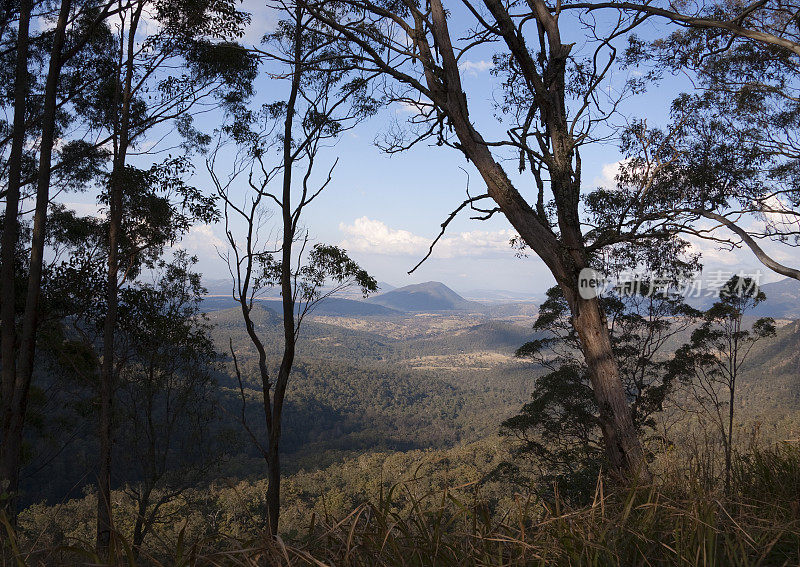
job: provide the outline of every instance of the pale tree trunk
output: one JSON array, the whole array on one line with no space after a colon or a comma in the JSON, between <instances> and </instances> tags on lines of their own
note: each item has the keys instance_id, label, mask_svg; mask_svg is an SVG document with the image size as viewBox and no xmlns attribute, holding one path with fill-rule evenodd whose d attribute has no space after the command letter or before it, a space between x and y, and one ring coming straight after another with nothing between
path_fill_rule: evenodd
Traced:
<instances>
[{"instance_id":1,"label":"pale tree trunk","mask_svg":"<svg viewBox=\"0 0 800 567\"><path fill-rule=\"evenodd\" d=\"M625 471L644 478L646 474L644 456L621 381L618 365L612 351L608 326L597 299L585 300L578 297L571 303L573 315L573 323L578 335L588 369L593 391L599 408L599 424L602 432L606 454L610 464L618 471Z\"/></svg>"},{"instance_id":2,"label":"pale tree trunk","mask_svg":"<svg viewBox=\"0 0 800 567\"><path fill-rule=\"evenodd\" d=\"M486 184L488 193L525 242L546 264L567 297L589 371L592 386L600 411L599 418L609 464L613 469L629 478L647 475L644 453L635 428L615 357L611 347L610 332L597 299L582 299L577 295L579 271L588 266L584 240L580 232L579 206L580 198L580 163L566 120L564 98L564 69L547 84L539 84L534 76L531 81L546 104L541 110L552 147L549 164L551 187L557 203L560 237L553 232L540 213L532 208L516 189L501 166L496 162L483 138L473 127L469 119L466 96L462 90L458 66L450 39L445 12L440 0L431 0L432 29L445 77L438 77L431 68L425 68L425 78L435 103L446 111L465 155L473 162ZM495 0L486 0L487 6L497 18L500 30L514 55L524 63L529 54L513 30L504 7ZM546 13L540 13L541 26L548 27L551 55L555 62L565 63L571 47L560 44L556 20ZM417 41L423 60L435 60L421 33Z\"/></svg>"},{"instance_id":3,"label":"pale tree trunk","mask_svg":"<svg viewBox=\"0 0 800 567\"><path fill-rule=\"evenodd\" d=\"M55 139L55 118L57 103L57 92L62 64L62 53L72 0L62 0L57 23L54 32L44 98L39 162L29 271L16 371L12 387L6 392L4 382L3 404L11 408L4 417L2 469L0 475L7 483L7 491L12 495L18 492L20 460L24 425L35 357L36 337L39 309L50 185L52 152ZM8 506L12 518L16 515L14 497ZM4 372L6 364L4 351Z\"/></svg>"}]
</instances>

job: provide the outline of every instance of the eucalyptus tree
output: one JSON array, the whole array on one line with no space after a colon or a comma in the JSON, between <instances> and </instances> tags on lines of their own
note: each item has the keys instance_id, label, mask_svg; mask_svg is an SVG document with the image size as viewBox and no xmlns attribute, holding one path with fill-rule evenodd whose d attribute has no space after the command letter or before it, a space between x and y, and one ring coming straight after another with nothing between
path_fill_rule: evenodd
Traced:
<instances>
[{"instance_id":1,"label":"eucalyptus tree","mask_svg":"<svg viewBox=\"0 0 800 567\"><path fill-rule=\"evenodd\" d=\"M686 384L690 393L717 430L724 454L724 486L726 495L730 490L734 437L735 406L737 382L755 344L776 334L774 320L768 317L760 318L750 325L745 324L744 315L767 298L752 279L733 276L720 291L719 299L703 315L702 324L692 333L690 342L677 350L669 364L669 374L675 380L680 380Z\"/></svg>"},{"instance_id":2,"label":"eucalyptus tree","mask_svg":"<svg viewBox=\"0 0 800 567\"><path fill-rule=\"evenodd\" d=\"M111 3L87 3L74 6L71 0L64 0L56 5L55 14L44 4L36 5L35 23L39 29L38 35L31 37L31 26L34 16L34 3L25 1L18 5L16 33L10 32L7 24L14 19L13 11L5 11L2 31L6 55L13 52L16 62L13 77L13 124L0 143L3 155L10 144L7 160L3 160L8 175L4 182L5 208L0 273L2 340L2 447L0 453L0 476L6 496L3 505L12 521L16 518L15 502L19 481L20 452L35 358L45 249L47 213L51 195L54 153L69 157L61 163L69 173L62 181L75 187L91 178L95 168L81 166L97 157L97 152L74 151L83 144L65 143L56 150L56 139L61 136L71 117L65 110L65 101L75 99L85 78L75 69L75 62L85 57L89 61L108 36L102 32L104 19L113 12ZM25 284L19 285L14 257L19 245L20 228L25 222L19 213L27 197L35 199ZM24 195L22 189L27 185L33 185L32 195ZM42 85L35 79L37 69L45 80ZM21 287L25 287L24 300L18 298ZM88 72L90 83L98 75Z\"/></svg>"},{"instance_id":3,"label":"eucalyptus tree","mask_svg":"<svg viewBox=\"0 0 800 567\"><path fill-rule=\"evenodd\" d=\"M581 358L578 337L569 320L569 307L559 286L547 291L547 300L542 303L533 328L541 337L520 346L515 355L532 361L549 371L537 379L531 399L520 412L502 423L501 433L511 439L515 461L507 465L513 470L535 469L536 479L526 479L543 488L545 496L557 483L561 496L583 503L594 493L598 474L606 466L597 419L598 409L592 391L586 364ZM620 362L620 370L626 396L631 406L634 425L640 435L656 436L655 419L674 387L675 377L667 371L667 360L672 341L697 323L701 313L686 304L674 287L644 279L622 283L601 297L601 304L608 318L613 349Z\"/></svg>"},{"instance_id":4,"label":"eucalyptus tree","mask_svg":"<svg viewBox=\"0 0 800 567\"><path fill-rule=\"evenodd\" d=\"M622 147L628 158L620 185L643 215L669 224L687 234L714 241L726 248L746 247L768 268L784 276L800 280L800 267L782 263L781 255L789 254L800 242L800 168L797 117L800 113L798 63L800 59L800 4L771 0L747 3L709 1L692 4L621 2L574 2L568 8L593 13L608 11L646 15L658 23L672 23L654 37L632 37L626 54L627 64L644 66L649 79L657 83L669 74L687 75L692 84L672 102L670 123L654 127L643 120L634 122ZM622 223L639 222L634 214Z\"/></svg>"},{"instance_id":5,"label":"eucalyptus tree","mask_svg":"<svg viewBox=\"0 0 800 567\"><path fill-rule=\"evenodd\" d=\"M235 105L234 96L247 97L255 66L254 58L234 41L241 35L248 16L236 9L235 3L227 0L212 0L201 2L164 2L156 0L139 0L126 4L118 16L116 41L107 80L100 85L95 111L99 127L109 133L113 150L106 191L100 196L107 207L108 229L106 303L100 388L98 498L98 548L102 551L108 547L112 530L110 492L111 488L112 424L114 389L114 343L119 289L132 274L131 268L139 263L141 252L156 250L187 230L194 219L207 222L213 218L211 202L193 189L193 199L184 199L179 207L187 214L156 219L164 232L151 239L139 231L143 227L124 215L127 206L137 206L149 173L128 164L128 154L141 147L152 131L165 122L175 119L178 131L192 145L202 144L205 138L192 127L191 113L219 106ZM184 158L165 160L162 172L187 164ZM156 179L169 191L181 175ZM155 215L159 209L140 209L144 216ZM127 257L121 254L126 247ZM144 240L137 243L136 236Z\"/></svg>"},{"instance_id":6,"label":"eucalyptus tree","mask_svg":"<svg viewBox=\"0 0 800 567\"><path fill-rule=\"evenodd\" d=\"M156 521L163 520L162 509L185 491L212 475L220 459L220 438L212 429L216 418L212 372L218 356L210 335L210 325L199 309L205 291L200 282L200 275L191 270L197 259L179 250L171 261L159 260L152 283L139 280L121 291L120 316L121 354L128 360L120 374L118 422L119 426L115 448L123 473L124 488L137 505L132 544L137 555Z\"/></svg>"},{"instance_id":7,"label":"eucalyptus tree","mask_svg":"<svg viewBox=\"0 0 800 567\"><path fill-rule=\"evenodd\" d=\"M660 225L631 225L622 230L599 211L581 206L587 201L581 156L587 145L601 142L616 133L611 120L626 96L638 92L643 81L636 77L621 81L613 77L620 43L646 18L638 14L593 21L569 16L561 2L485 0L481 5L465 0L450 8L458 11L462 29L451 33L450 26L453 20L440 0L422 4L410 1L388 3L365 0L344 0L340 2L307 2L310 11L334 34L346 39L346 48L363 68L383 73L393 100L406 103L413 112L411 132L388 146L389 151L399 151L426 140L458 150L478 170L487 192L467 199L454 213L488 198L494 205L478 207L484 219L501 212L518 232L521 242L542 259L564 294L578 336L596 401L606 454L612 469L627 476L646 474L643 450L636 432L603 310L597 297L581 296L578 279L583 270L598 264L598 259L616 249L631 259L653 250L685 251L673 232ZM469 92L461 79L460 65L477 49L492 50L499 91L494 120L470 114L469 105L486 90ZM512 179L505 167L513 163L520 174Z\"/></svg>"},{"instance_id":8,"label":"eucalyptus tree","mask_svg":"<svg viewBox=\"0 0 800 567\"><path fill-rule=\"evenodd\" d=\"M245 398L242 378L232 343L231 352L242 395L241 422L265 460L268 477L266 501L267 528L274 536L278 531L280 504L280 450L282 415L286 390L296 355L297 344L303 319L320 301L349 286L357 285L365 295L377 289L376 281L347 255L346 251L335 246L310 243L309 231L302 226L303 213L330 184L336 162L321 176L315 169L324 148L377 109L377 102L371 97L370 76L359 72L349 59L337 53L336 42L320 32L315 20L300 4L280 3L272 7L284 15L275 32L264 37L270 51L262 51L272 75L282 77L287 81L286 101L264 104L258 112L247 111L223 130L239 147L232 171L223 179L216 151L207 165L223 205L227 250L224 254L232 276L233 298L238 302L250 340L258 354L258 367L267 436L266 443L259 439L245 419ZM282 299L283 350L274 379L264 343L251 315L259 295L267 287L279 287ZM274 241L263 233L270 214L267 205L276 206L279 222ZM242 203L235 193L239 180L246 177L248 189Z\"/></svg>"},{"instance_id":9,"label":"eucalyptus tree","mask_svg":"<svg viewBox=\"0 0 800 567\"><path fill-rule=\"evenodd\" d=\"M145 171L129 170L123 205L123 238L118 247L128 281L121 292L122 317L115 328L113 376L116 384L122 384L122 406L113 413L111 433L125 448L110 446L116 455L138 452L142 447L130 441L133 435L141 434L140 416L130 404L134 390L156 405L148 406L151 423L163 422L157 433L155 454L139 453L136 462L142 466L155 459L144 480L140 476L142 522L135 534L139 545L163 503L148 500L153 491L171 487L172 491L159 495L166 502L179 484L172 481L173 469L181 465L177 446L191 424L177 432L170 421L176 419L169 407L165 418L157 404L167 398L172 405L181 401L178 391L182 386L209 387L200 361L203 357L178 340L183 329L205 334L206 326L191 317L198 300L198 276L190 272L189 259L177 252L175 262L167 265L161 258L166 246L176 241L195 222L211 222L217 213L213 199L204 196L181 179L188 174L186 159L170 159ZM106 300L109 215L80 217L62 205L51 206L47 243L53 257L45 268L39 340L46 349L41 364L55 358L61 368L41 367L48 390L63 394L54 418L63 417L69 400L92 409L88 414L83 410L83 420L96 418L97 385L100 378L104 332L107 310ZM141 342L156 331L174 364L179 364L183 356L196 355L196 380L187 380L175 369L155 365L165 361L164 353ZM118 485L131 480L130 472L138 469L125 457L112 479ZM171 327L166 331L158 326L158 308L170 310ZM165 272L164 277L150 287L141 280L150 271ZM155 373L139 381L144 355L150 355L149 368ZM186 466L184 480L189 483L196 468ZM38 446L32 452L39 462L46 459ZM185 416L191 416L198 407L185 411ZM198 349L205 344L191 342ZM170 331L171 343L164 335Z\"/></svg>"}]
</instances>

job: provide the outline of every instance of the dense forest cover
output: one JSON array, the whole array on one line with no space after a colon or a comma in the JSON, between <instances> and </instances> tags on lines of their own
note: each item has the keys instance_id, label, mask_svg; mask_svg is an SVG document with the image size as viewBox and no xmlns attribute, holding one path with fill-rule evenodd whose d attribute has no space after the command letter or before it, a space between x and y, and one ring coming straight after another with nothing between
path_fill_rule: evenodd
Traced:
<instances>
[{"instance_id":1,"label":"dense forest cover","mask_svg":"<svg viewBox=\"0 0 800 567\"><path fill-rule=\"evenodd\" d=\"M791 0L669 2L466 0L10 0L0 7L0 541L3 565L800 565L800 122L800 5ZM437 280L396 287L378 281L404 261L411 277L435 263L474 291L462 295ZM380 204L409 228L446 206L429 239L356 215ZM369 148L400 161L405 190L366 153L364 137L375 139ZM505 292L512 266L501 250L525 267L528 292ZM501 229L452 233L464 222ZM466 196L452 195L451 180L464 180ZM335 225L348 238L326 243ZM598 164L612 154L611 174Z\"/></svg>"}]
</instances>

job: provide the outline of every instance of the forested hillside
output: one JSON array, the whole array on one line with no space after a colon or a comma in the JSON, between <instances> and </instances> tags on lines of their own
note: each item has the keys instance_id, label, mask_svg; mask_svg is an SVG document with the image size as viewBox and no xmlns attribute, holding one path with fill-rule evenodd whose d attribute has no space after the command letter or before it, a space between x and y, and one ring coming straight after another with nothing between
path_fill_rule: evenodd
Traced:
<instances>
[{"instance_id":1,"label":"forested hillside","mask_svg":"<svg viewBox=\"0 0 800 567\"><path fill-rule=\"evenodd\" d=\"M324 466L347 456L369 452L452 447L496 434L498 422L512 414L526 399L537 370L532 364L512 358L516 347L533 336L528 322L491 321L460 315L432 314L426 319L371 315L367 320L353 312L331 324L325 309L306 322L299 345L304 354L296 363L285 410L284 461L288 471ZM41 416L53 437L45 440L54 450L64 448L57 456L46 452L47 465L36 460L31 466L42 467L26 484L25 502L56 502L79 494L91 481L82 477L75 457L92 451L92 432L74 422L56 433L55 415ZM235 437L218 474L243 478L259 476L258 451L238 435L241 398L229 351L215 373L215 403L219 405L216 427ZM259 418L259 396L255 357L235 308L210 312L214 340L220 353L227 351L232 341L242 371L247 419L256 435L264 435L263 419ZM271 363L277 365L281 318L271 308L259 306L252 319L267 338ZM391 336L391 329L399 327L411 336L399 338L382 334L383 326ZM371 326L370 331L350 328L363 324Z\"/></svg>"}]
</instances>

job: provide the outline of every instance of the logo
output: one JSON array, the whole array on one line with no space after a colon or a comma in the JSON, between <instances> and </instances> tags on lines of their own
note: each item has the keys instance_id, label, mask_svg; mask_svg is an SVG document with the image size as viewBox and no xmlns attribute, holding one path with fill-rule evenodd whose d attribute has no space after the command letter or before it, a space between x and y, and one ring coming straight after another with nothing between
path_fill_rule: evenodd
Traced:
<instances>
[{"instance_id":1,"label":"logo","mask_svg":"<svg viewBox=\"0 0 800 567\"><path fill-rule=\"evenodd\" d=\"M604 290L606 283L606 279L597 271L591 268L585 268L580 271L578 279L578 289L580 297L587 300L597 298Z\"/></svg>"}]
</instances>

